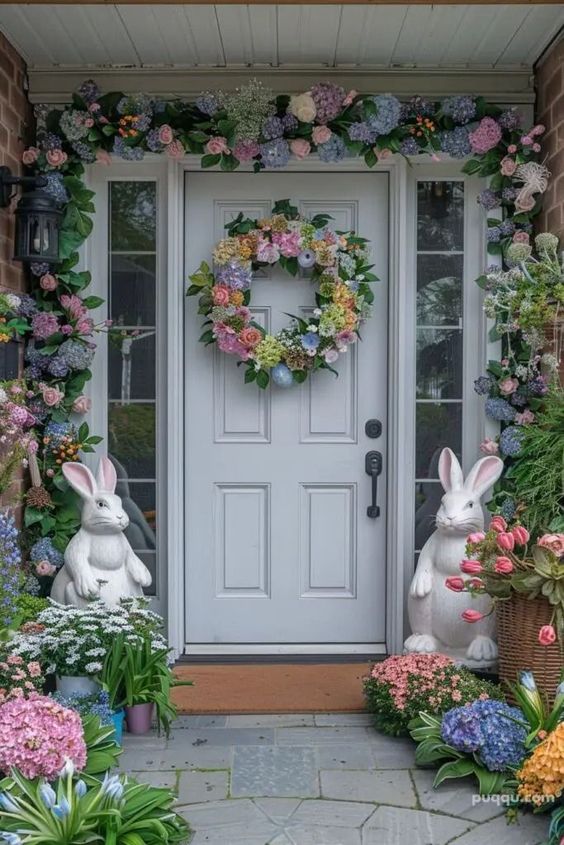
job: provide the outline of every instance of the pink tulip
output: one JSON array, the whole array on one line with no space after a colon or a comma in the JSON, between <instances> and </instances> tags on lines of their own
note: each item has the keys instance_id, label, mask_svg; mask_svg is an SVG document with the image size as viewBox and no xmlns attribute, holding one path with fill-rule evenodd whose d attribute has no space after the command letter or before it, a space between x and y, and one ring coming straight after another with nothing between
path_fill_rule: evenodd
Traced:
<instances>
[{"instance_id":1,"label":"pink tulip","mask_svg":"<svg viewBox=\"0 0 564 845\"><path fill-rule=\"evenodd\" d=\"M490 529L498 533L501 532L505 532L507 528L507 523L503 517L499 515L495 515L492 519L490 523Z\"/></svg>"},{"instance_id":2,"label":"pink tulip","mask_svg":"<svg viewBox=\"0 0 564 845\"><path fill-rule=\"evenodd\" d=\"M500 532L497 537L497 544L500 549L506 551L513 551L515 544L515 539L511 533L505 532Z\"/></svg>"},{"instance_id":3,"label":"pink tulip","mask_svg":"<svg viewBox=\"0 0 564 845\"><path fill-rule=\"evenodd\" d=\"M512 561L508 558L504 556L500 556L495 559L494 569L496 573L506 575L504 574L509 574L513 571L514 567Z\"/></svg>"},{"instance_id":4,"label":"pink tulip","mask_svg":"<svg viewBox=\"0 0 564 845\"><path fill-rule=\"evenodd\" d=\"M454 576L450 576L445 581L445 586L449 589L456 592L462 592L465 588L465 584L464 579Z\"/></svg>"},{"instance_id":5,"label":"pink tulip","mask_svg":"<svg viewBox=\"0 0 564 845\"><path fill-rule=\"evenodd\" d=\"M527 544L530 538L529 532L522 525L517 525L511 529L511 533L513 536L517 545L523 546Z\"/></svg>"},{"instance_id":6,"label":"pink tulip","mask_svg":"<svg viewBox=\"0 0 564 845\"><path fill-rule=\"evenodd\" d=\"M468 609L461 614L461 618L465 621L470 623L474 623L479 621L484 618L484 614L481 613L476 610L472 609Z\"/></svg>"},{"instance_id":7,"label":"pink tulip","mask_svg":"<svg viewBox=\"0 0 564 845\"><path fill-rule=\"evenodd\" d=\"M464 559L460 564L460 569L463 573L468 574L476 574L481 572L483 568L482 564L478 561L469 559Z\"/></svg>"},{"instance_id":8,"label":"pink tulip","mask_svg":"<svg viewBox=\"0 0 564 845\"><path fill-rule=\"evenodd\" d=\"M540 628L538 638L539 643L544 646L552 645L556 640L556 633L554 627L551 625L545 625Z\"/></svg>"},{"instance_id":9,"label":"pink tulip","mask_svg":"<svg viewBox=\"0 0 564 845\"><path fill-rule=\"evenodd\" d=\"M473 578L469 580L468 585L471 588L475 590L480 591L484 590L485 586L483 581L479 578Z\"/></svg>"},{"instance_id":10,"label":"pink tulip","mask_svg":"<svg viewBox=\"0 0 564 845\"><path fill-rule=\"evenodd\" d=\"M468 535L467 540L468 544L475 544L479 543L485 539L485 532L475 532Z\"/></svg>"}]
</instances>

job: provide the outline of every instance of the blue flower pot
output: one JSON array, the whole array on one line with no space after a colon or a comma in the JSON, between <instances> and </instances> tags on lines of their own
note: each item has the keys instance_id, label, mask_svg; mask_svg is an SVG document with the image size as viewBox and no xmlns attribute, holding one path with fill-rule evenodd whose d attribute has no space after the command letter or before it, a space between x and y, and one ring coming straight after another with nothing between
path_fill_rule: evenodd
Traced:
<instances>
[{"instance_id":1,"label":"blue flower pot","mask_svg":"<svg viewBox=\"0 0 564 845\"><path fill-rule=\"evenodd\" d=\"M115 734L114 739L117 745L122 745L123 731L123 726L125 715L124 709L120 709L122 710L117 711L112 714L112 721L114 726L114 730Z\"/></svg>"}]
</instances>

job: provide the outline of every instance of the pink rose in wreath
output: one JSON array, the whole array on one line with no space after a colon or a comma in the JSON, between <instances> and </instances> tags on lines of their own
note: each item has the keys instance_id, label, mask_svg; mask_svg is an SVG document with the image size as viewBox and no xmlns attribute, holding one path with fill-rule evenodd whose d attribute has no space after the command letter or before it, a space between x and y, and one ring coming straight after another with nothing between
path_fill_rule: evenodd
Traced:
<instances>
[{"instance_id":1,"label":"pink rose in wreath","mask_svg":"<svg viewBox=\"0 0 564 845\"><path fill-rule=\"evenodd\" d=\"M558 557L564 556L564 534L545 534L537 541L537 545L553 552Z\"/></svg>"},{"instance_id":2,"label":"pink rose in wreath","mask_svg":"<svg viewBox=\"0 0 564 845\"><path fill-rule=\"evenodd\" d=\"M256 328L252 326L247 326L240 332L239 338L242 344L248 349L252 349L260 343L262 339L262 333Z\"/></svg>"},{"instance_id":3,"label":"pink rose in wreath","mask_svg":"<svg viewBox=\"0 0 564 845\"><path fill-rule=\"evenodd\" d=\"M210 154L215 155L220 154L229 153L230 151L227 144L227 140L221 136L220 136L210 138L206 145L206 151Z\"/></svg>"},{"instance_id":4,"label":"pink rose in wreath","mask_svg":"<svg viewBox=\"0 0 564 845\"><path fill-rule=\"evenodd\" d=\"M521 230L514 233L512 240L515 243L529 244L530 240L530 235L526 232Z\"/></svg>"},{"instance_id":5,"label":"pink rose in wreath","mask_svg":"<svg viewBox=\"0 0 564 845\"><path fill-rule=\"evenodd\" d=\"M25 150L22 155L22 163L27 166L34 164L38 160L39 152L38 148L32 146Z\"/></svg>"},{"instance_id":6,"label":"pink rose in wreath","mask_svg":"<svg viewBox=\"0 0 564 845\"><path fill-rule=\"evenodd\" d=\"M173 140L166 148L166 152L169 157L174 159L178 159L184 156L185 150L182 144L179 140Z\"/></svg>"},{"instance_id":7,"label":"pink rose in wreath","mask_svg":"<svg viewBox=\"0 0 564 845\"><path fill-rule=\"evenodd\" d=\"M556 633L553 625L545 625L540 628L538 638L539 643L544 646L549 646L556 642Z\"/></svg>"},{"instance_id":8,"label":"pink rose in wreath","mask_svg":"<svg viewBox=\"0 0 564 845\"><path fill-rule=\"evenodd\" d=\"M509 156L506 156L501 160L500 169L502 175L504 176L511 177L514 173L517 167L516 161Z\"/></svg>"},{"instance_id":9,"label":"pink rose in wreath","mask_svg":"<svg viewBox=\"0 0 564 845\"><path fill-rule=\"evenodd\" d=\"M327 142L331 138L332 134L331 130L327 126L323 125L321 126L315 126L312 131L312 137L314 144L319 145Z\"/></svg>"},{"instance_id":10,"label":"pink rose in wreath","mask_svg":"<svg viewBox=\"0 0 564 845\"><path fill-rule=\"evenodd\" d=\"M54 291L57 287L58 283L56 277L49 273L46 273L41 277L40 282L40 287L44 290L50 292Z\"/></svg>"},{"instance_id":11,"label":"pink rose in wreath","mask_svg":"<svg viewBox=\"0 0 564 845\"><path fill-rule=\"evenodd\" d=\"M59 148L54 148L56 149L48 150L46 156L48 164L53 167L57 168L61 166L66 163L68 156L63 150Z\"/></svg>"},{"instance_id":12,"label":"pink rose in wreath","mask_svg":"<svg viewBox=\"0 0 564 845\"><path fill-rule=\"evenodd\" d=\"M218 306L225 307L229 304L230 295L230 291L228 287L224 285L216 285L212 287L212 297L214 305Z\"/></svg>"},{"instance_id":13,"label":"pink rose in wreath","mask_svg":"<svg viewBox=\"0 0 564 845\"><path fill-rule=\"evenodd\" d=\"M293 154L299 159L304 159L309 155L311 150L311 146L309 142L305 139L295 139L290 142L290 148Z\"/></svg>"},{"instance_id":14,"label":"pink rose in wreath","mask_svg":"<svg viewBox=\"0 0 564 845\"><path fill-rule=\"evenodd\" d=\"M509 377L508 377L499 382L499 387L500 393L504 396L510 395L516 391L519 385L518 379Z\"/></svg>"},{"instance_id":15,"label":"pink rose in wreath","mask_svg":"<svg viewBox=\"0 0 564 845\"><path fill-rule=\"evenodd\" d=\"M158 135L158 139L163 145L167 146L173 141L174 137L173 131L169 124L164 124L159 128Z\"/></svg>"},{"instance_id":16,"label":"pink rose in wreath","mask_svg":"<svg viewBox=\"0 0 564 845\"><path fill-rule=\"evenodd\" d=\"M55 407L61 402L64 397L64 392L55 386L51 386L43 385L41 389L43 401L49 407Z\"/></svg>"},{"instance_id":17,"label":"pink rose in wreath","mask_svg":"<svg viewBox=\"0 0 564 845\"><path fill-rule=\"evenodd\" d=\"M79 395L74 401L72 406L72 410L76 413L83 414L87 413L90 409L92 404L90 398L84 395Z\"/></svg>"}]
</instances>

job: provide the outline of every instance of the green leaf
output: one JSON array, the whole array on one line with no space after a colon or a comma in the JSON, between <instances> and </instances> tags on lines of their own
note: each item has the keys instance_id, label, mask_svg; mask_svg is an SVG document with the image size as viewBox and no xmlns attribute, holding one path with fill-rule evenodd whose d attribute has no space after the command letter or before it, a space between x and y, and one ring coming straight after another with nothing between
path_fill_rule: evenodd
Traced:
<instances>
[{"instance_id":1,"label":"green leaf","mask_svg":"<svg viewBox=\"0 0 564 845\"><path fill-rule=\"evenodd\" d=\"M255 381L256 379L257 374L253 367L250 368L245 371L244 382L246 383L250 383Z\"/></svg>"},{"instance_id":2,"label":"green leaf","mask_svg":"<svg viewBox=\"0 0 564 845\"><path fill-rule=\"evenodd\" d=\"M264 370L257 371L256 380L257 383L260 388L264 389L268 386L270 378L268 373Z\"/></svg>"},{"instance_id":3,"label":"green leaf","mask_svg":"<svg viewBox=\"0 0 564 845\"><path fill-rule=\"evenodd\" d=\"M105 300L103 298L96 296L89 296L83 299L83 305L90 310L96 309L97 308L104 304Z\"/></svg>"},{"instance_id":4,"label":"green leaf","mask_svg":"<svg viewBox=\"0 0 564 845\"><path fill-rule=\"evenodd\" d=\"M221 154L207 154L202 157L201 162L201 167L205 169L213 167L220 163L221 158Z\"/></svg>"},{"instance_id":5,"label":"green leaf","mask_svg":"<svg viewBox=\"0 0 564 845\"><path fill-rule=\"evenodd\" d=\"M471 760L467 758L463 758L455 761L450 761L442 765L438 771L433 784L433 788L439 786L444 780L454 778L454 779L465 777L475 772L475 763Z\"/></svg>"}]
</instances>

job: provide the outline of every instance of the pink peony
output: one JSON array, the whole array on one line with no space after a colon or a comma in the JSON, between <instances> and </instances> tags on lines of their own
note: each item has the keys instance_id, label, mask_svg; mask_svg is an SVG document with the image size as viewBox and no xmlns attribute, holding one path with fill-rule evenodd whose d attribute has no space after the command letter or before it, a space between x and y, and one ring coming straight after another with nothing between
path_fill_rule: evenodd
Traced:
<instances>
[{"instance_id":1,"label":"pink peony","mask_svg":"<svg viewBox=\"0 0 564 845\"><path fill-rule=\"evenodd\" d=\"M78 713L62 706L48 697L37 695L26 699L21 697L10 700L0 706L0 770L7 772L12 768L17 768L27 778L43 777L49 780L54 780L68 760L80 771L86 764L87 752L81 720Z\"/></svg>"},{"instance_id":2,"label":"pink peony","mask_svg":"<svg viewBox=\"0 0 564 845\"><path fill-rule=\"evenodd\" d=\"M471 148L474 153L483 154L496 147L502 137L502 131L496 120L490 117L484 117L480 122L477 128L469 134Z\"/></svg>"},{"instance_id":3,"label":"pink peony","mask_svg":"<svg viewBox=\"0 0 564 845\"><path fill-rule=\"evenodd\" d=\"M62 149L56 148L47 151L46 156L48 164L53 167L57 168L61 166L66 163L68 156Z\"/></svg>"},{"instance_id":4,"label":"pink peony","mask_svg":"<svg viewBox=\"0 0 564 845\"><path fill-rule=\"evenodd\" d=\"M477 574L483 571L483 566L479 561L470 559L463 559L460 564L460 569L463 573L468 574Z\"/></svg>"},{"instance_id":5,"label":"pink peony","mask_svg":"<svg viewBox=\"0 0 564 845\"><path fill-rule=\"evenodd\" d=\"M490 438L485 438L480 445L480 450L483 454L488 455L494 455L498 454L499 450L499 446L497 442Z\"/></svg>"},{"instance_id":6,"label":"pink peony","mask_svg":"<svg viewBox=\"0 0 564 845\"><path fill-rule=\"evenodd\" d=\"M501 160L500 169L502 175L510 177L514 174L517 166L515 160L508 156L506 156Z\"/></svg>"},{"instance_id":7,"label":"pink peony","mask_svg":"<svg viewBox=\"0 0 564 845\"><path fill-rule=\"evenodd\" d=\"M84 414L88 412L91 408L92 404L90 398L84 395L79 395L74 401L72 407L73 412L80 414Z\"/></svg>"},{"instance_id":8,"label":"pink peony","mask_svg":"<svg viewBox=\"0 0 564 845\"><path fill-rule=\"evenodd\" d=\"M526 528L520 525L516 525L511 529L511 533L513 536L517 545L525 546L529 541L530 535Z\"/></svg>"},{"instance_id":9,"label":"pink peony","mask_svg":"<svg viewBox=\"0 0 564 845\"><path fill-rule=\"evenodd\" d=\"M54 291L57 287L58 283L56 278L50 273L45 273L40 279L40 287L44 290L49 292Z\"/></svg>"},{"instance_id":10,"label":"pink peony","mask_svg":"<svg viewBox=\"0 0 564 845\"><path fill-rule=\"evenodd\" d=\"M55 407L60 404L64 397L64 392L58 388L54 386L42 385L42 397L45 404L49 407Z\"/></svg>"},{"instance_id":11,"label":"pink peony","mask_svg":"<svg viewBox=\"0 0 564 845\"><path fill-rule=\"evenodd\" d=\"M161 143L166 146L170 144L173 140L174 136L172 128L167 124L163 124L158 131L158 138Z\"/></svg>"},{"instance_id":12,"label":"pink peony","mask_svg":"<svg viewBox=\"0 0 564 845\"><path fill-rule=\"evenodd\" d=\"M179 159L185 155L185 150L182 144L179 140L173 140L166 148L166 152L169 157L175 159Z\"/></svg>"},{"instance_id":13,"label":"pink peony","mask_svg":"<svg viewBox=\"0 0 564 845\"><path fill-rule=\"evenodd\" d=\"M499 574L503 574L504 575L509 574L513 571L514 567L513 563L508 557L500 556L496 558L494 566L494 571Z\"/></svg>"},{"instance_id":14,"label":"pink peony","mask_svg":"<svg viewBox=\"0 0 564 845\"><path fill-rule=\"evenodd\" d=\"M214 285L212 288L212 297L214 305L224 307L228 306L229 302L230 295L230 291L228 287L224 285Z\"/></svg>"},{"instance_id":15,"label":"pink peony","mask_svg":"<svg viewBox=\"0 0 564 845\"><path fill-rule=\"evenodd\" d=\"M550 550L558 557L564 556L564 534L560 533L561 534L545 534L538 539L537 544L539 546Z\"/></svg>"},{"instance_id":16,"label":"pink peony","mask_svg":"<svg viewBox=\"0 0 564 845\"><path fill-rule=\"evenodd\" d=\"M315 126L312 131L312 139L315 145L319 145L327 142L331 138L332 134L331 130L327 126L323 125L321 126Z\"/></svg>"},{"instance_id":17,"label":"pink peony","mask_svg":"<svg viewBox=\"0 0 564 845\"><path fill-rule=\"evenodd\" d=\"M528 233L524 231L520 230L513 235L512 241L515 243L530 244L530 237Z\"/></svg>"},{"instance_id":18,"label":"pink peony","mask_svg":"<svg viewBox=\"0 0 564 845\"><path fill-rule=\"evenodd\" d=\"M96 152L96 161L101 164L105 166L110 166L112 161L110 153L102 149L98 149Z\"/></svg>"},{"instance_id":19,"label":"pink peony","mask_svg":"<svg viewBox=\"0 0 564 845\"><path fill-rule=\"evenodd\" d=\"M25 150L22 155L22 161L25 166L30 166L36 162L38 158L39 154L38 148L32 146Z\"/></svg>"},{"instance_id":20,"label":"pink peony","mask_svg":"<svg viewBox=\"0 0 564 845\"><path fill-rule=\"evenodd\" d=\"M465 587L465 581L460 577L456 576L452 576L445 579L445 586L449 589L456 592L460 592L464 591Z\"/></svg>"},{"instance_id":21,"label":"pink peony","mask_svg":"<svg viewBox=\"0 0 564 845\"><path fill-rule=\"evenodd\" d=\"M515 538L510 532L503 532L498 533L497 540L497 544L500 549L504 551L513 551L515 544Z\"/></svg>"},{"instance_id":22,"label":"pink peony","mask_svg":"<svg viewBox=\"0 0 564 845\"><path fill-rule=\"evenodd\" d=\"M290 140L290 148L292 153L299 159L304 159L309 155L311 150L311 146L309 142L305 139L299 139Z\"/></svg>"},{"instance_id":23,"label":"pink peony","mask_svg":"<svg viewBox=\"0 0 564 845\"><path fill-rule=\"evenodd\" d=\"M262 340L262 334L258 329L252 326L246 326L240 333L239 338L242 344L247 348L252 349Z\"/></svg>"},{"instance_id":24,"label":"pink peony","mask_svg":"<svg viewBox=\"0 0 564 845\"><path fill-rule=\"evenodd\" d=\"M47 560L42 560L37 563L35 569L37 575L42 576L51 576L56 571L56 567Z\"/></svg>"},{"instance_id":25,"label":"pink peony","mask_svg":"<svg viewBox=\"0 0 564 845\"><path fill-rule=\"evenodd\" d=\"M497 533L506 531L507 527L507 522L503 517L499 515L495 515L491 520L489 528Z\"/></svg>"},{"instance_id":26,"label":"pink peony","mask_svg":"<svg viewBox=\"0 0 564 845\"><path fill-rule=\"evenodd\" d=\"M221 154L228 154L230 151L227 142L226 138L219 136L210 138L206 145L206 151L210 154L214 155Z\"/></svg>"},{"instance_id":27,"label":"pink peony","mask_svg":"<svg viewBox=\"0 0 564 845\"><path fill-rule=\"evenodd\" d=\"M467 609L461 614L461 618L465 621L471 623L475 623L479 621L484 618L484 614L483 614L478 611L474 609Z\"/></svg>"},{"instance_id":28,"label":"pink peony","mask_svg":"<svg viewBox=\"0 0 564 845\"><path fill-rule=\"evenodd\" d=\"M539 643L544 646L549 646L556 642L556 633L554 627L551 625L545 625L540 628L538 638Z\"/></svg>"},{"instance_id":29,"label":"pink peony","mask_svg":"<svg viewBox=\"0 0 564 845\"><path fill-rule=\"evenodd\" d=\"M508 377L499 382L499 389L502 396L506 396L510 395L516 391L519 385L519 379L515 378Z\"/></svg>"}]
</instances>

